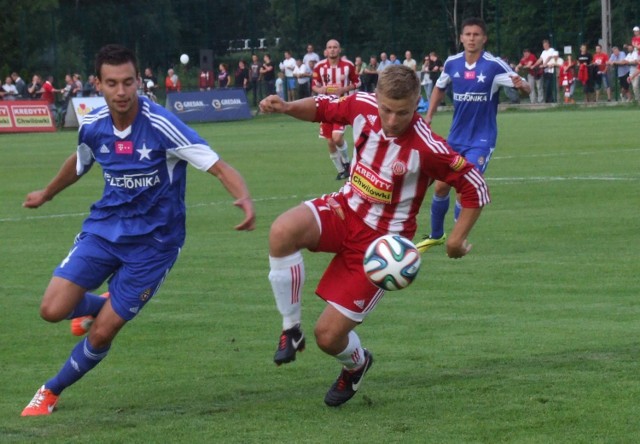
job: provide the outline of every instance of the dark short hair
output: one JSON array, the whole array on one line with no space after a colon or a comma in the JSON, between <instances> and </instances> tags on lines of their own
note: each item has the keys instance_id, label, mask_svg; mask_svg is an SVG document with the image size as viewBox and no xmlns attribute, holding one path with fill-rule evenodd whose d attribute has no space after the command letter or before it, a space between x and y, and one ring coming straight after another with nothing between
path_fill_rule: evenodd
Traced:
<instances>
[{"instance_id":1,"label":"dark short hair","mask_svg":"<svg viewBox=\"0 0 640 444\"><path fill-rule=\"evenodd\" d=\"M137 60L135 54L129 49L121 45L115 44L109 44L102 47L97 53L95 61L95 71L97 76L101 81L101 68L104 64L117 66L118 65L122 65L131 62L136 70L137 75Z\"/></svg>"},{"instance_id":2,"label":"dark short hair","mask_svg":"<svg viewBox=\"0 0 640 444\"><path fill-rule=\"evenodd\" d=\"M469 17L463 21L461 26L461 30L464 30L465 27L470 26L476 26L480 27L485 35L487 34L486 24L484 20L480 18L474 17Z\"/></svg>"}]
</instances>

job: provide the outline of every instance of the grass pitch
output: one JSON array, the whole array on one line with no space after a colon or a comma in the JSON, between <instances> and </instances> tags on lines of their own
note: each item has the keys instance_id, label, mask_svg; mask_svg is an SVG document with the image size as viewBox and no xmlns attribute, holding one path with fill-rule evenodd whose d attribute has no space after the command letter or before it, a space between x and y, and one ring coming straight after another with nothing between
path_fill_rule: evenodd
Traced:
<instances>
[{"instance_id":1,"label":"grass pitch","mask_svg":"<svg viewBox=\"0 0 640 444\"><path fill-rule=\"evenodd\" d=\"M46 184L75 146L76 133L0 135L0 225L2 276L0 283L0 335L2 386L0 400L0 442L218 442L243 443L286 442L555 443L632 442L637 441L640 393L638 277L640 153L636 132L638 108L573 110L499 113L499 142L487 175L493 198L472 233L473 253L459 261L447 259L442 248L426 253L418 280L406 290L388 294L358 331L364 344L377 358L357 396L338 410L325 407L323 397L340 368L311 342L295 363L277 368L272 362L281 324L268 282L267 237L270 224L279 213L303 200L339 188L323 142L317 138L317 126L280 116L260 116L251 121L194 126L246 178L256 202L258 228L250 233L232 231L241 216L215 178L191 168L187 195L189 236L180 258L162 289L139 316L120 333L107 359L61 396L57 413L45 418L22 418L18 415L40 385L58 370L78 339L70 335L67 322L48 324L37 317L40 298L54 267L64 257L90 206L102 188L99 167L38 211L20 208L25 194ZM305 253L307 280L303 300L303 323L309 337L323 304L312 292L330 256ZM435 117L434 129L445 136L452 116L442 112ZM421 232L428 232L428 200L420 217Z\"/></svg>"}]
</instances>

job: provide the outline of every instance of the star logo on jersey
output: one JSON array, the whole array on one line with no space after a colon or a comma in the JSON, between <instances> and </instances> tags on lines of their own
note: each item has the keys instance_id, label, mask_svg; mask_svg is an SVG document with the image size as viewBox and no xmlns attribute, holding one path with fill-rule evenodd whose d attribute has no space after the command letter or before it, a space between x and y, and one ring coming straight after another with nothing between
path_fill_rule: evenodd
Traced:
<instances>
[{"instance_id":1,"label":"star logo on jersey","mask_svg":"<svg viewBox=\"0 0 640 444\"><path fill-rule=\"evenodd\" d=\"M375 115L368 114L367 116L367 120L368 120L371 126L374 126L377 120L377 116Z\"/></svg>"},{"instance_id":2,"label":"star logo on jersey","mask_svg":"<svg viewBox=\"0 0 640 444\"><path fill-rule=\"evenodd\" d=\"M485 81L486 76L481 73L477 76L478 82L479 83L484 83Z\"/></svg>"},{"instance_id":3,"label":"star logo on jersey","mask_svg":"<svg viewBox=\"0 0 640 444\"><path fill-rule=\"evenodd\" d=\"M151 160L149 154L150 154L152 150L147 148L145 144L143 142L143 147L140 149L135 150L140 154L140 161L144 159Z\"/></svg>"}]
</instances>

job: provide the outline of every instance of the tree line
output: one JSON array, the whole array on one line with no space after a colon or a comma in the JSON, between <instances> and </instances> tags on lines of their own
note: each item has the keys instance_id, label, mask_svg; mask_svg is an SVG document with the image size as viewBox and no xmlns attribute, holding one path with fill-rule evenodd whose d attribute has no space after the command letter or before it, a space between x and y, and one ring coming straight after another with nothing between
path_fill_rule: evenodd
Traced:
<instances>
[{"instance_id":1,"label":"tree line","mask_svg":"<svg viewBox=\"0 0 640 444\"><path fill-rule=\"evenodd\" d=\"M159 70L177 64L180 53L186 53L197 62L200 49L212 49L216 58L230 57L240 40L251 48L258 48L261 39L269 45L259 52L271 52L278 61L283 51L287 49L301 56L307 43L313 43L320 51L329 38L338 38L348 57L378 55L381 51L397 53L401 59L405 50L411 50L417 60L430 51L437 51L442 57L460 50L458 43L459 25L468 16L480 16L487 22L489 34L487 49L497 55L516 60L526 46L539 55L542 39L549 39L557 50L571 45L575 54L580 43L587 43L592 49L601 37L601 0L543 0L535 2L516 2L505 0L155 0L32 0L28 1L0 0L0 67L3 75L16 70L26 77L35 72L53 74L59 79L66 72L90 73L96 49L107 43L120 42L136 50L141 64ZM640 25L640 3L636 0L617 0L611 10L612 44L617 45L630 41L633 26Z\"/></svg>"}]
</instances>

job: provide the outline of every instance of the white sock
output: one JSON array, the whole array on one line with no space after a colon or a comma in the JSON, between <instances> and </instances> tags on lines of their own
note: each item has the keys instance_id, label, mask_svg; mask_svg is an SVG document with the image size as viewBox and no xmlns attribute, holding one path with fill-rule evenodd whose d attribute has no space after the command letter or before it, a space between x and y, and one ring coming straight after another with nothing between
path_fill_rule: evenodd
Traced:
<instances>
[{"instance_id":1,"label":"white sock","mask_svg":"<svg viewBox=\"0 0 640 444\"><path fill-rule=\"evenodd\" d=\"M364 350L361 345L359 337L354 331L350 331L348 336L349 340L347 347L342 352L335 356L337 360L341 362L344 366L346 368L350 370L355 369L362 366L365 362Z\"/></svg>"},{"instance_id":2,"label":"white sock","mask_svg":"<svg viewBox=\"0 0 640 444\"><path fill-rule=\"evenodd\" d=\"M338 146L337 149L338 154L339 152L340 158L342 163L349 163L348 150L348 145L346 141L345 141L342 146Z\"/></svg>"},{"instance_id":3,"label":"white sock","mask_svg":"<svg viewBox=\"0 0 640 444\"><path fill-rule=\"evenodd\" d=\"M271 284L277 307L283 318L283 330L289 329L301 322L301 295L305 277L305 273L303 257L299 250L291 255L279 258L269 256L270 268L269 279Z\"/></svg>"},{"instance_id":4,"label":"white sock","mask_svg":"<svg viewBox=\"0 0 640 444\"><path fill-rule=\"evenodd\" d=\"M330 158L336 168L338 172L340 172L344 171L344 168L341 161L339 152L333 152L335 153L330 153Z\"/></svg>"}]
</instances>

